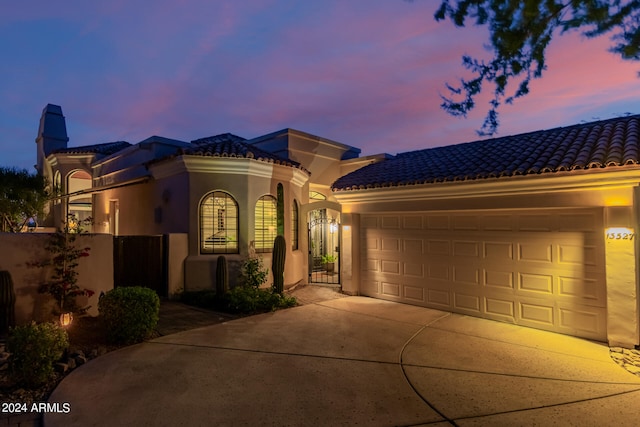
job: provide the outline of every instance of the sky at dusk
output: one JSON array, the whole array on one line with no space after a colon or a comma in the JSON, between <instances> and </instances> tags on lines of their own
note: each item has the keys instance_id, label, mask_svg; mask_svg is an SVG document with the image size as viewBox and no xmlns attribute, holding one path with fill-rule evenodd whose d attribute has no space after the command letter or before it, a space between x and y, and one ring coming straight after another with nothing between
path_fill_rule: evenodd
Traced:
<instances>
[{"instance_id":1,"label":"sky at dusk","mask_svg":"<svg viewBox=\"0 0 640 427\"><path fill-rule=\"evenodd\" d=\"M466 74L460 63L463 54L489 59L491 54L482 49L488 34L483 28L456 29L450 22L437 23L433 18L438 0L327 0L317 1L253 0L160 0L153 2L134 0L112 0L105 2L32 0L4 4L0 16L0 165L32 169L36 161L35 143L41 111L48 102L62 106L71 147L122 140L135 143L155 134L185 141L230 132L249 139L288 127L361 148L363 155L400 152L475 140L486 111L490 85L475 112L466 119L450 117L440 107L440 94L446 94L445 83L455 83ZM626 62L607 51L611 43L607 36L586 41L578 32L555 39L548 51L548 71L531 85L531 94L501 109L499 137L640 112L640 63Z\"/></svg>"}]
</instances>

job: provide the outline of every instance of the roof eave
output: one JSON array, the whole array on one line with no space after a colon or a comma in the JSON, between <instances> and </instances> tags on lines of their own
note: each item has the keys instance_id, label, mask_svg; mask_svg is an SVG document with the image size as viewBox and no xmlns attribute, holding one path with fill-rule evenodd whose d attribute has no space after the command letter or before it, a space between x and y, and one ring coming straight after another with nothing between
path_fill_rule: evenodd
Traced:
<instances>
[{"instance_id":1,"label":"roof eave","mask_svg":"<svg viewBox=\"0 0 640 427\"><path fill-rule=\"evenodd\" d=\"M522 195L564 191L586 190L636 186L640 184L640 165L603 168L599 170L585 170L505 177L460 181L447 181L422 184L402 185L392 185L350 190L334 190L333 194L340 203L347 204L352 204L374 202L393 202L411 200L437 200L495 196Z\"/></svg>"}]
</instances>

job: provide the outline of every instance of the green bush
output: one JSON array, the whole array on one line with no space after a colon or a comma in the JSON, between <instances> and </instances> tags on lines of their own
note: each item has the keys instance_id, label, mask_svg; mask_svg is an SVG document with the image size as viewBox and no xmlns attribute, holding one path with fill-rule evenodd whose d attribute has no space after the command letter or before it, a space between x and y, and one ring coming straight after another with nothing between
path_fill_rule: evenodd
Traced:
<instances>
[{"instance_id":1,"label":"green bush","mask_svg":"<svg viewBox=\"0 0 640 427\"><path fill-rule=\"evenodd\" d=\"M224 295L224 303L226 311L246 314L259 312L274 311L281 308L291 307L297 305L297 301L292 297L281 295L272 289L257 288L250 286L240 286L232 289Z\"/></svg>"},{"instance_id":2,"label":"green bush","mask_svg":"<svg viewBox=\"0 0 640 427\"><path fill-rule=\"evenodd\" d=\"M107 292L99 301L98 305L100 317L103 323L108 341L112 343L123 344L134 344L149 338L156 327L159 319L159 307L160 303L158 295L152 289L141 287L120 287Z\"/></svg>"},{"instance_id":3,"label":"green bush","mask_svg":"<svg viewBox=\"0 0 640 427\"><path fill-rule=\"evenodd\" d=\"M12 328L9 333L6 344L6 350L10 353L9 366L11 374L15 380L28 387L36 387L46 382L51 376L53 372L53 364L60 359L69 345L67 332L58 325L51 323L45 323L37 324L33 322L27 325Z\"/></svg>"},{"instance_id":4,"label":"green bush","mask_svg":"<svg viewBox=\"0 0 640 427\"><path fill-rule=\"evenodd\" d=\"M220 299L216 291L212 290L201 290L199 291L186 291L181 294L180 301L186 304L207 309L217 308L219 304L218 302Z\"/></svg>"},{"instance_id":5,"label":"green bush","mask_svg":"<svg viewBox=\"0 0 640 427\"><path fill-rule=\"evenodd\" d=\"M241 276L243 280L243 286L250 287L258 288L267 281L268 273L268 269L264 268L262 257L254 257L252 258L248 258L243 264L241 268Z\"/></svg>"}]
</instances>

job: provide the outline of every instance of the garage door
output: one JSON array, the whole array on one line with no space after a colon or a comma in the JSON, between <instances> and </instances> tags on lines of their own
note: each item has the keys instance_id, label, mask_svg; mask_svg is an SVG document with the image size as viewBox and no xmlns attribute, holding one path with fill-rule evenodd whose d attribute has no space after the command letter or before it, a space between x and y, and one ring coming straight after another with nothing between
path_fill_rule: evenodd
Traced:
<instances>
[{"instance_id":1,"label":"garage door","mask_svg":"<svg viewBox=\"0 0 640 427\"><path fill-rule=\"evenodd\" d=\"M602 210L580 210L473 212L363 214L361 218L361 291L364 295L513 323L597 340L606 341L606 310L605 265Z\"/></svg>"}]
</instances>

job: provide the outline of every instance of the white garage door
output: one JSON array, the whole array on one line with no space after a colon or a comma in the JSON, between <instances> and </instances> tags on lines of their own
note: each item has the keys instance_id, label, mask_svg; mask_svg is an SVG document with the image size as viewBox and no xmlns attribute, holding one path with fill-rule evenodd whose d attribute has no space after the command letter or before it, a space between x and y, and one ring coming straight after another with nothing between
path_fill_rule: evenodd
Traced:
<instances>
[{"instance_id":1,"label":"white garage door","mask_svg":"<svg viewBox=\"0 0 640 427\"><path fill-rule=\"evenodd\" d=\"M362 214L361 222L361 291L364 295L513 323L577 336L606 341L606 302L603 223L601 209L587 210L554 210L447 213L440 212L371 214Z\"/></svg>"}]
</instances>

